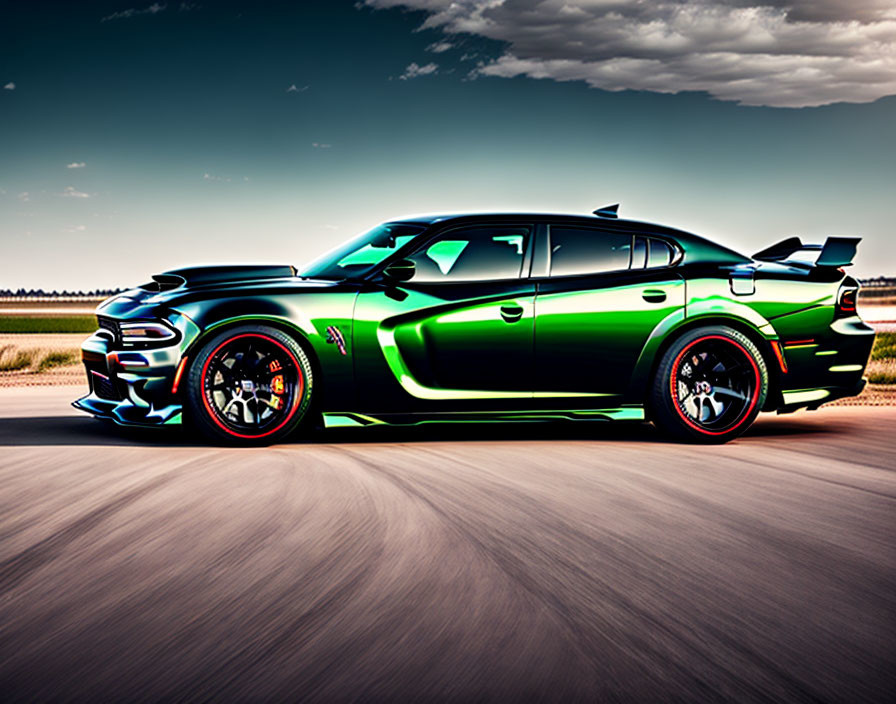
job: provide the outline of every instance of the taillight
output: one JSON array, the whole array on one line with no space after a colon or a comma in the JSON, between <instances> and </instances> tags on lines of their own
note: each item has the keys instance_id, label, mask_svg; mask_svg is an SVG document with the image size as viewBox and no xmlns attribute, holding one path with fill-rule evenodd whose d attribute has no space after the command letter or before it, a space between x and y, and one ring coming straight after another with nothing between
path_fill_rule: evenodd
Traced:
<instances>
[{"instance_id":1,"label":"taillight","mask_svg":"<svg viewBox=\"0 0 896 704\"><path fill-rule=\"evenodd\" d=\"M858 291L858 287L850 286L842 286L839 291L836 309L838 314L845 315L850 315L856 313L856 307Z\"/></svg>"}]
</instances>

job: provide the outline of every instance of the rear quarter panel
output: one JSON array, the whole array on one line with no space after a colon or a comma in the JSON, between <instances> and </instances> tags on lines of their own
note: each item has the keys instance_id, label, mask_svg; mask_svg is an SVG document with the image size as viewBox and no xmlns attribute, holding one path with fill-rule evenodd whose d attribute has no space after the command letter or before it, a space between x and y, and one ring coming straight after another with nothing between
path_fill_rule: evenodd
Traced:
<instances>
[{"instance_id":1,"label":"rear quarter panel","mask_svg":"<svg viewBox=\"0 0 896 704\"><path fill-rule=\"evenodd\" d=\"M779 339L788 371L783 374L769 347L764 350L775 388L781 392L815 389L850 390L860 381L873 340L873 331L856 316L835 319L836 299L844 275L838 270L817 271L794 270L784 266L775 271L765 271L761 265L755 276L753 293L742 295L734 294L728 276L699 278L688 281L686 318L690 321L703 317L711 318L726 317L748 324L767 340Z\"/></svg>"}]
</instances>

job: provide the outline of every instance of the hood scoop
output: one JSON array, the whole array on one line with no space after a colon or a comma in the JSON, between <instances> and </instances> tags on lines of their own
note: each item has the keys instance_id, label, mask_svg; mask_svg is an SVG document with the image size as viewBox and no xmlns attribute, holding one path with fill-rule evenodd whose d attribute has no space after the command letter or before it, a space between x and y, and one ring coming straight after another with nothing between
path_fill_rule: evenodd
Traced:
<instances>
[{"instance_id":1,"label":"hood scoop","mask_svg":"<svg viewBox=\"0 0 896 704\"><path fill-rule=\"evenodd\" d=\"M182 288L186 288L278 278L289 278L295 276L296 272L295 268L290 265L223 265L217 266L191 267L173 270L152 276L153 282L140 286L145 290L162 292Z\"/></svg>"}]
</instances>

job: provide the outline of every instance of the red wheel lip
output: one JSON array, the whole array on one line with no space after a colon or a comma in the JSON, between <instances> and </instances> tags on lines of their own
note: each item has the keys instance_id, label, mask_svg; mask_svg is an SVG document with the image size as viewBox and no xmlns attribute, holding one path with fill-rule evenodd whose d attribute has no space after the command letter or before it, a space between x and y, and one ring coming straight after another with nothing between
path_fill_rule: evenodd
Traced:
<instances>
[{"instance_id":1,"label":"red wheel lip","mask_svg":"<svg viewBox=\"0 0 896 704\"><path fill-rule=\"evenodd\" d=\"M304 391L304 378L297 358L287 347L275 339L261 333L243 333L224 341L213 350L204 363L201 375L203 386L202 400L207 412L214 422L223 430L231 436L243 439L257 439L266 437L276 432L289 422L299 407ZM295 366L298 377L298 390L294 397L293 407L282 422L272 429L256 435L237 433L222 423L210 405L204 389L206 374L211 361L221 348L234 341L246 337L253 337L263 339L274 344L287 354Z\"/></svg>"},{"instance_id":2,"label":"red wheel lip","mask_svg":"<svg viewBox=\"0 0 896 704\"><path fill-rule=\"evenodd\" d=\"M706 435L719 436L732 432L741 426L751 414L757 403L759 397L760 375L758 366L749 351L738 341L723 335L706 335L692 341L678 354L673 363L670 378L670 394L673 400L673 405L677 413L688 426ZM749 361L754 373L754 386L756 390L749 407L743 414L742 418L734 425L724 430L718 431L711 431L700 427L684 414L676 400L677 396L676 382L678 365L685 353L698 343L713 339L722 340L735 346L741 350Z\"/></svg>"}]
</instances>

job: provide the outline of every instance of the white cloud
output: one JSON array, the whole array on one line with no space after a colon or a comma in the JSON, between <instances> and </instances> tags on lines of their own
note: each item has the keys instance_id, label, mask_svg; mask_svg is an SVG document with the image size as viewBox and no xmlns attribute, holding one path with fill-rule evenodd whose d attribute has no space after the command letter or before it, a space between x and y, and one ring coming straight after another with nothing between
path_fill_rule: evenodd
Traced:
<instances>
[{"instance_id":1,"label":"white cloud","mask_svg":"<svg viewBox=\"0 0 896 704\"><path fill-rule=\"evenodd\" d=\"M332 147L332 145L328 143L324 143L312 142L312 147L318 149L328 149Z\"/></svg>"},{"instance_id":2,"label":"white cloud","mask_svg":"<svg viewBox=\"0 0 896 704\"><path fill-rule=\"evenodd\" d=\"M440 41L431 44L426 47L427 51L438 54L443 53L449 50L454 47L453 43L446 41Z\"/></svg>"},{"instance_id":3,"label":"white cloud","mask_svg":"<svg viewBox=\"0 0 896 704\"><path fill-rule=\"evenodd\" d=\"M10 90L11 91L16 89L16 84L11 81L6 84L2 87L6 90Z\"/></svg>"},{"instance_id":4,"label":"white cloud","mask_svg":"<svg viewBox=\"0 0 896 704\"><path fill-rule=\"evenodd\" d=\"M785 107L815 106L838 102L866 103L896 93L896 5L890 0L657 0L653 3L628 0L364 0L374 8L402 7L427 12L422 29L440 29L449 35L470 34L501 42L504 47L498 57L481 63L471 76L525 77L563 81L583 81L593 87L611 91L640 90L667 93L703 90L715 98L750 105Z\"/></svg>"},{"instance_id":5,"label":"white cloud","mask_svg":"<svg viewBox=\"0 0 896 704\"><path fill-rule=\"evenodd\" d=\"M30 196L29 192L20 192L17 197L21 200L21 201L26 202L30 201Z\"/></svg>"},{"instance_id":6,"label":"white cloud","mask_svg":"<svg viewBox=\"0 0 896 704\"><path fill-rule=\"evenodd\" d=\"M65 229L65 232L70 233L83 232L87 229L85 225L78 225L73 227Z\"/></svg>"},{"instance_id":7,"label":"white cloud","mask_svg":"<svg viewBox=\"0 0 896 704\"><path fill-rule=\"evenodd\" d=\"M126 19L141 15L148 14L154 15L165 10L168 4L161 4L156 2L143 9L131 8L113 13L107 16L101 18L100 22L104 22L121 19Z\"/></svg>"},{"instance_id":8,"label":"white cloud","mask_svg":"<svg viewBox=\"0 0 896 704\"><path fill-rule=\"evenodd\" d=\"M87 167L85 162L73 162L68 164L67 164L66 168L69 169L78 169Z\"/></svg>"},{"instance_id":9,"label":"white cloud","mask_svg":"<svg viewBox=\"0 0 896 704\"><path fill-rule=\"evenodd\" d=\"M68 197L85 199L91 196L87 193L79 191L73 186L67 186L61 195L64 197Z\"/></svg>"},{"instance_id":10,"label":"white cloud","mask_svg":"<svg viewBox=\"0 0 896 704\"><path fill-rule=\"evenodd\" d=\"M222 177L211 174L209 172L205 172L203 176L203 180L210 181L231 182L231 178L227 177Z\"/></svg>"},{"instance_id":11,"label":"white cloud","mask_svg":"<svg viewBox=\"0 0 896 704\"><path fill-rule=\"evenodd\" d=\"M407 80L422 76L438 73L438 65L434 63L429 63L422 66L419 65L415 62L413 62L407 66L403 74L399 76L399 80Z\"/></svg>"},{"instance_id":12,"label":"white cloud","mask_svg":"<svg viewBox=\"0 0 896 704\"><path fill-rule=\"evenodd\" d=\"M307 91L310 87L310 85L306 85L300 88L297 87L296 84L292 84L287 88L286 92L299 92L299 93Z\"/></svg>"}]
</instances>

